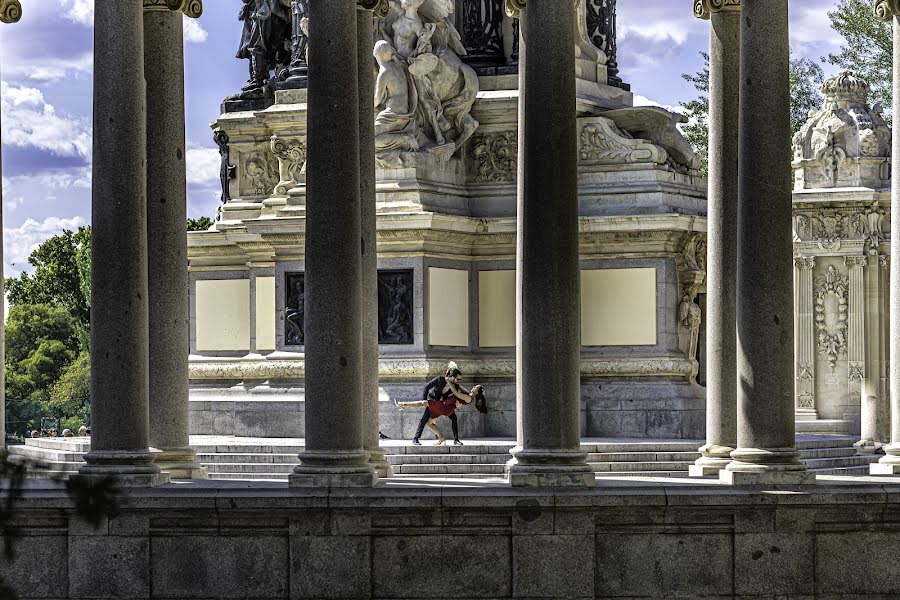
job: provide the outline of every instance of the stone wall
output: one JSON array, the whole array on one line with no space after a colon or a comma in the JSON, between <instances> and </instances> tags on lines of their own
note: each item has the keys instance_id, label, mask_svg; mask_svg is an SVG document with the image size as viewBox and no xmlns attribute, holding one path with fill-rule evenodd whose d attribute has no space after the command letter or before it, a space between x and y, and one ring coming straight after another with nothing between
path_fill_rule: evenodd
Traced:
<instances>
[{"instance_id":1,"label":"stone wall","mask_svg":"<svg viewBox=\"0 0 900 600\"><path fill-rule=\"evenodd\" d=\"M830 488L822 484L804 493L667 487L602 487L592 492L525 493L507 488L414 487L300 494L283 487L192 485L132 493L117 516L103 520L98 530L76 518L62 492L30 492L16 516L21 533L13 563L0 562L0 569L23 598L267 598L496 598L697 598L886 599L900 597L900 573L883 562L900 549L900 487L873 484Z\"/></svg>"}]
</instances>

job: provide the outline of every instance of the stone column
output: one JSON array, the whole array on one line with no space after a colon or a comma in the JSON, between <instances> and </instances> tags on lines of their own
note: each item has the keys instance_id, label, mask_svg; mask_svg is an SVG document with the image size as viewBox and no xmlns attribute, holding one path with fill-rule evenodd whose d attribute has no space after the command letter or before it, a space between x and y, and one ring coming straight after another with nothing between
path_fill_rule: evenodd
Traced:
<instances>
[{"instance_id":1,"label":"stone column","mask_svg":"<svg viewBox=\"0 0 900 600\"><path fill-rule=\"evenodd\" d=\"M883 427L887 421L886 401L885 392L881 384L883 354L882 350L884 338L883 328L885 324L882 306L885 290L882 284L880 258L876 252L868 256L864 280L864 345L865 363L860 387L861 397L861 432L860 441L855 444L858 452L862 454L874 454L888 439L889 432Z\"/></svg>"},{"instance_id":2,"label":"stone column","mask_svg":"<svg viewBox=\"0 0 900 600\"><path fill-rule=\"evenodd\" d=\"M874 421L868 428L866 421L873 421L867 417L871 414L874 418L874 413L866 408L866 398L862 394L862 386L865 375L865 334L865 298L864 269L868 259L864 256L848 256L843 259L848 269L848 317L847 340L848 374L848 397L852 403L855 397L859 399L861 424L861 430L872 435L874 440ZM867 436L862 436L860 440L865 440ZM862 447L857 445L858 450Z\"/></svg>"},{"instance_id":3,"label":"stone column","mask_svg":"<svg viewBox=\"0 0 900 600\"><path fill-rule=\"evenodd\" d=\"M196 462L196 453L189 444L188 398L189 309L186 291L189 287L187 267L184 69L182 11L174 11L157 0L144 0L144 66L147 106L147 235L149 306L149 396L150 440L156 464L172 478L207 478L207 471Z\"/></svg>"},{"instance_id":4,"label":"stone column","mask_svg":"<svg viewBox=\"0 0 900 600\"><path fill-rule=\"evenodd\" d=\"M138 2L98 2L95 7L94 30L94 89L92 221L91 334L92 359L91 372L92 420L91 451L85 456L86 464L78 472L91 476L117 476L124 485L145 486L161 484L169 479L154 463L149 447L148 285L146 179L146 111L143 59L143 5Z\"/></svg>"},{"instance_id":5,"label":"stone column","mask_svg":"<svg viewBox=\"0 0 900 600\"><path fill-rule=\"evenodd\" d=\"M362 381L363 374L361 333L361 242L357 26L356 1L310 0L310 56L329 56L329 60L309 64L307 194L305 253L305 403L306 447L288 482L292 487L369 487L378 480L364 449Z\"/></svg>"},{"instance_id":6,"label":"stone column","mask_svg":"<svg viewBox=\"0 0 900 600\"><path fill-rule=\"evenodd\" d=\"M796 418L807 420L817 420L815 404L815 351L813 274L815 263L815 257L798 257L794 259L795 274L794 278L796 319L795 328L795 412Z\"/></svg>"},{"instance_id":7,"label":"stone column","mask_svg":"<svg viewBox=\"0 0 900 600\"><path fill-rule=\"evenodd\" d=\"M793 303L791 174L784 161L791 154L788 19L788 0L742 0L738 226L737 233L737 324L738 448L731 453L732 461L720 474L722 481L729 484L808 483L815 479L800 461L795 442L795 419L793 393Z\"/></svg>"},{"instance_id":8,"label":"stone column","mask_svg":"<svg viewBox=\"0 0 900 600\"><path fill-rule=\"evenodd\" d=\"M595 478L580 447L579 409L580 405L580 289L577 177L574 43L575 3L555 0L528 0L526 9L521 12L517 271L517 440L508 469L511 486L594 486Z\"/></svg>"},{"instance_id":9,"label":"stone column","mask_svg":"<svg viewBox=\"0 0 900 600\"><path fill-rule=\"evenodd\" d=\"M870 465L870 473L874 475L900 475L900 260L890 260L889 321L889 392L891 412L891 443L884 447L885 455L877 463ZM876 17L893 23L893 109L897 115L900 110L900 23L897 18L900 13L900 0L877 0L875 4ZM891 212L891 244L890 251L892 257L900 256L900 177L896 176L900 173L900 127L894 126L892 137L892 169Z\"/></svg>"},{"instance_id":10,"label":"stone column","mask_svg":"<svg viewBox=\"0 0 900 600\"><path fill-rule=\"evenodd\" d=\"M374 63L373 58L374 36L373 13L361 6L357 13L359 92L360 193L362 256L361 284L362 382L364 445L370 463L380 478L393 476L393 470L380 447L379 434L378 283L377 278L376 193L374 143Z\"/></svg>"},{"instance_id":11,"label":"stone column","mask_svg":"<svg viewBox=\"0 0 900 600\"><path fill-rule=\"evenodd\" d=\"M717 475L730 461L730 452L737 446L736 415L736 372L735 290L737 207L740 39L740 1L736 0L731 4L713 3L706 0L695 4L695 17L710 20L710 52L709 171L707 261L706 382L707 389L706 420L707 443L700 448L701 457L689 468L690 476Z\"/></svg>"}]
</instances>

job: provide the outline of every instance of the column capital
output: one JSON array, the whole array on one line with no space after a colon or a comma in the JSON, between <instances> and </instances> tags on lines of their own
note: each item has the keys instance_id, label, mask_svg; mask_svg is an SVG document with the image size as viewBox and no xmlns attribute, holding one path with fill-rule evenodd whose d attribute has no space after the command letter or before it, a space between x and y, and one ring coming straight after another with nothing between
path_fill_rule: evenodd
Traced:
<instances>
[{"instance_id":1,"label":"column capital","mask_svg":"<svg viewBox=\"0 0 900 600\"><path fill-rule=\"evenodd\" d=\"M878 259L880 263L878 263L881 268L890 269L890 255L879 255Z\"/></svg>"},{"instance_id":2,"label":"column capital","mask_svg":"<svg viewBox=\"0 0 900 600\"><path fill-rule=\"evenodd\" d=\"M22 12L22 8L19 0L0 0L0 20L4 23L14 23L20 20Z\"/></svg>"},{"instance_id":3,"label":"column capital","mask_svg":"<svg viewBox=\"0 0 900 600\"><path fill-rule=\"evenodd\" d=\"M885 21L889 21L896 15L900 14L900 0L874 0L873 6L875 15L878 18Z\"/></svg>"},{"instance_id":4,"label":"column capital","mask_svg":"<svg viewBox=\"0 0 900 600\"><path fill-rule=\"evenodd\" d=\"M814 268L815 264L815 257L811 256L803 256L799 257L794 257L794 264L796 268L803 270L810 270Z\"/></svg>"},{"instance_id":5,"label":"column capital","mask_svg":"<svg viewBox=\"0 0 900 600\"><path fill-rule=\"evenodd\" d=\"M723 11L740 11L741 7L741 0L694 0L694 13L695 17L706 20L710 18L712 13Z\"/></svg>"},{"instance_id":6,"label":"column capital","mask_svg":"<svg viewBox=\"0 0 900 600\"><path fill-rule=\"evenodd\" d=\"M525 9L526 5L526 0L504 0L505 10L508 15L516 18L520 17L521 11Z\"/></svg>"},{"instance_id":7,"label":"column capital","mask_svg":"<svg viewBox=\"0 0 900 600\"><path fill-rule=\"evenodd\" d=\"M362 10L372 11L376 17L385 18L388 14L389 8L389 4L388 0L357 0L357 7Z\"/></svg>"},{"instance_id":8,"label":"column capital","mask_svg":"<svg viewBox=\"0 0 900 600\"><path fill-rule=\"evenodd\" d=\"M199 18L202 13L202 0L143 0L143 6L145 11L174 11L181 12L191 18Z\"/></svg>"},{"instance_id":9,"label":"column capital","mask_svg":"<svg viewBox=\"0 0 900 600\"><path fill-rule=\"evenodd\" d=\"M867 265L867 257L863 256L846 256L845 259L845 265L849 267L863 267Z\"/></svg>"}]
</instances>

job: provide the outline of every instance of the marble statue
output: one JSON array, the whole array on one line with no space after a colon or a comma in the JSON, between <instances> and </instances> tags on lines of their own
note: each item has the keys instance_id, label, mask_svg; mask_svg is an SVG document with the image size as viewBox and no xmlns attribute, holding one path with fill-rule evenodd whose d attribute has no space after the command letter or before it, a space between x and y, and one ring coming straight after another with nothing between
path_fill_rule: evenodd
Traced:
<instances>
[{"instance_id":1,"label":"marble statue","mask_svg":"<svg viewBox=\"0 0 900 600\"><path fill-rule=\"evenodd\" d=\"M452 0L391 0L388 15L380 20L374 54L379 66L379 73L376 83L375 105L378 112L376 119L376 157L380 167L402 167L417 155L429 155L445 161L459 151L479 125L470 113L478 92L478 80L475 71L459 58L466 53L459 34L451 20L454 7Z\"/></svg>"},{"instance_id":2,"label":"marble statue","mask_svg":"<svg viewBox=\"0 0 900 600\"><path fill-rule=\"evenodd\" d=\"M242 90L241 97L254 97L264 93L270 81L270 74L274 70L277 78L285 75L286 66L291 62L292 12L292 0L242 0L243 4L239 13L239 18L244 24L239 48L236 57L250 60L250 77L247 84Z\"/></svg>"}]
</instances>

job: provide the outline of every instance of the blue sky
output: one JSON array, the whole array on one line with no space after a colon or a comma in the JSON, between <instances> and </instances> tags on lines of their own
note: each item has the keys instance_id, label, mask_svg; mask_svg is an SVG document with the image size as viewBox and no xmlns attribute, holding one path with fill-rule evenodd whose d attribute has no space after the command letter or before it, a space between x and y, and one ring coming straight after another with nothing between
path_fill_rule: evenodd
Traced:
<instances>
[{"instance_id":1,"label":"blue sky","mask_svg":"<svg viewBox=\"0 0 900 600\"><path fill-rule=\"evenodd\" d=\"M3 112L4 269L7 277L27 268L27 256L36 245L65 228L73 228L90 222L90 181L93 53L93 0L22 0L24 16L18 24L0 27L0 108ZM188 187L188 209L190 216L213 215L218 201L218 158L208 125L217 118L220 100L238 90L247 78L247 63L234 58L240 30L237 15L241 0L204 0L204 15L196 22L186 22L185 38ZM680 77L681 73L694 72L703 66L699 53L708 46L708 25L692 17L690 0L619 0L619 60L622 78L631 83L638 102L673 106L695 95L690 85ZM838 48L841 40L829 29L827 11L833 8L837 0L791 0L792 44L796 54L816 59Z\"/></svg>"}]
</instances>

